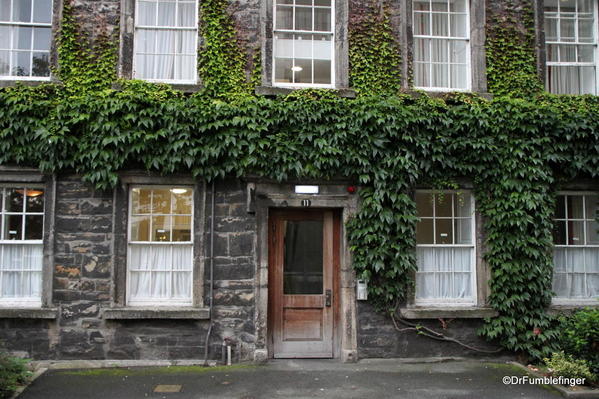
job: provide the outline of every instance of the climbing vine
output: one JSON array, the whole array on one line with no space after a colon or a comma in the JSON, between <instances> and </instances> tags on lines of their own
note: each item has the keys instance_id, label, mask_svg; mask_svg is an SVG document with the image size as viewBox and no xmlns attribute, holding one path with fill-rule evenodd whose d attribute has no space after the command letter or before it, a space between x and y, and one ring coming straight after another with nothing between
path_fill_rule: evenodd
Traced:
<instances>
[{"instance_id":1,"label":"climbing vine","mask_svg":"<svg viewBox=\"0 0 599 399\"><path fill-rule=\"evenodd\" d=\"M516 9L515 5L509 0L508 7L501 13L490 17L487 24L487 36L486 47L488 88L491 93L498 95L521 96L525 97L538 94L543 90L543 85L539 78L537 68L537 59L535 51L535 25L532 4L528 4L521 9Z\"/></svg>"},{"instance_id":2,"label":"climbing vine","mask_svg":"<svg viewBox=\"0 0 599 399\"><path fill-rule=\"evenodd\" d=\"M369 0L363 8L353 14L349 24L349 48L350 86L360 95L394 95L399 92L401 85L401 57L398 43L391 26L389 5L375 0Z\"/></svg>"},{"instance_id":3,"label":"climbing vine","mask_svg":"<svg viewBox=\"0 0 599 399\"><path fill-rule=\"evenodd\" d=\"M345 177L360 184L361 209L347 225L356 273L369 281L370 298L380 311L390 311L413 290L412 276L416 268L415 248L416 208L412 195L415 185L426 181L435 187L455 187L454 179L471 176L487 239L485 257L491 271L489 303L500 315L487 321L481 333L510 350L521 351L537 358L547 355L556 333L545 310L551 297L553 197L560 183L581 176L599 178L599 147L588 144L599 142L599 99L591 96L564 97L541 94L529 32L515 31L507 25L492 28L488 45L489 86L496 96L492 101L465 94L449 94L441 98L399 96L401 59L386 6L372 4L353 16L350 25L351 84L359 94L356 100L343 99L327 90L302 90L277 100L254 96L251 89L260 82L260 52L253 54L254 74L246 75L246 58L242 50L225 0L201 1L202 47L199 70L204 88L199 94L185 95L167 86L137 81L119 81L120 89L110 88L115 79L116 46L108 33L92 48L80 34L69 2L65 3L58 50L62 85L22 86L0 89L0 163L37 167L46 172L77 171L85 181L102 190L117 185L119 170L136 167L165 174L184 172L208 180L252 174L279 180Z\"/></svg>"}]
</instances>

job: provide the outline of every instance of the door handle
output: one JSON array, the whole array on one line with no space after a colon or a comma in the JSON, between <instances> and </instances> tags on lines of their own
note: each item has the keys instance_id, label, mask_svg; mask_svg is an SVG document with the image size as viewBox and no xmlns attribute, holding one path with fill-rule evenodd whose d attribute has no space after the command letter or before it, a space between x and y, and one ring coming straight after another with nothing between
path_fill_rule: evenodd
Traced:
<instances>
[{"instance_id":1,"label":"door handle","mask_svg":"<svg viewBox=\"0 0 599 399\"><path fill-rule=\"evenodd\" d=\"M331 307L332 303L332 291L331 289L327 289L325 292L325 303L326 307Z\"/></svg>"}]
</instances>

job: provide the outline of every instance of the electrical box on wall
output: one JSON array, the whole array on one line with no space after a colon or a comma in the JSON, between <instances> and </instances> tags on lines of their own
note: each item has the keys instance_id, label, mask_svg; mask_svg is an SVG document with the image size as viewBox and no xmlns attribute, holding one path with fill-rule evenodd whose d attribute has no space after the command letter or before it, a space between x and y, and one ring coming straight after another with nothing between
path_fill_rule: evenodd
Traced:
<instances>
[{"instance_id":1,"label":"electrical box on wall","mask_svg":"<svg viewBox=\"0 0 599 399\"><path fill-rule=\"evenodd\" d=\"M356 296L357 296L357 300L361 300L364 301L368 299L368 290L367 281L365 280L358 280L357 283L356 287L357 291Z\"/></svg>"}]
</instances>

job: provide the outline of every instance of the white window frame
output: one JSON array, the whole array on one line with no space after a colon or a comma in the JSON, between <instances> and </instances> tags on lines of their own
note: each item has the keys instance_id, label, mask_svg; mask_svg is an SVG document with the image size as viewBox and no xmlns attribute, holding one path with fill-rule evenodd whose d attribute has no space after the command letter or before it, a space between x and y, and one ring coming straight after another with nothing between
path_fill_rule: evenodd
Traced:
<instances>
[{"instance_id":1,"label":"white window frame","mask_svg":"<svg viewBox=\"0 0 599 399\"><path fill-rule=\"evenodd\" d=\"M471 203L470 216L471 214L471 244L417 244L415 248L472 248L471 259L471 297L462 299L458 298L428 299L417 298L414 292L414 303L416 306L433 307L476 307L478 302L477 274L476 253L477 255L476 239L476 229L475 200L474 196L470 190L416 190L416 193L423 194L428 194L433 196L447 194L466 194L470 197ZM455 241L455 217L454 200L455 196L452 196L452 217L437 217L436 214L435 204L433 202L433 217L424 217L418 216L419 220L426 219L433 220L433 237L436 241L436 229L435 220L438 219L452 220L452 236ZM417 270L416 275L421 272Z\"/></svg>"},{"instance_id":2,"label":"white window frame","mask_svg":"<svg viewBox=\"0 0 599 399\"><path fill-rule=\"evenodd\" d=\"M451 88L428 86L414 86L414 89L435 92L468 92L472 91L472 71L471 38L471 0L466 0L466 24L465 29L467 33L466 38L461 38L449 36L419 35L415 34L413 28L413 38L412 51L415 52L415 47L416 39L436 39L462 41L466 42L466 66L467 86L464 88ZM447 12L432 11L432 7L431 0L429 0L430 11L417 11L413 9L413 4L414 0L410 0L412 3L412 27L415 27L415 15L418 13L425 14L429 14L430 18L429 21L432 34L433 21L432 14L446 14L450 16L453 14L464 14L459 12L452 12L448 10ZM449 52L448 48L448 74L451 79L451 65ZM430 68L429 78L429 82L432 82L432 68ZM429 58L432 57L429 45ZM413 61L415 67L417 61ZM448 29L452 28L450 23ZM434 64L431 60L429 64ZM444 63L436 63L439 64L446 64Z\"/></svg>"},{"instance_id":3,"label":"white window frame","mask_svg":"<svg viewBox=\"0 0 599 399\"><path fill-rule=\"evenodd\" d=\"M31 69L33 65L33 53L47 53L49 62L49 76L34 76L0 75L0 80L4 80L13 81L17 80L30 81L50 81L52 76L52 66L50 63L52 44L53 35L51 31L50 46L49 50L33 50L33 43L34 37L33 32L31 37L30 58ZM52 32L52 27L54 3L55 0L51 0L51 8L50 23L43 23L33 22L34 7L32 2L31 13L31 22L26 22L12 21L8 22L4 21L0 21L0 26L6 26L14 28L19 26L28 27L42 27L49 28ZM21 52L24 50L15 50L13 47L13 35L14 29L10 29L11 37L9 38L10 48L8 49L2 49L2 51L9 51L9 70L12 74L13 60L13 52ZM14 2L18 0L11 0L11 13L14 8Z\"/></svg>"},{"instance_id":4,"label":"white window frame","mask_svg":"<svg viewBox=\"0 0 599 399\"><path fill-rule=\"evenodd\" d=\"M199 0L194 0L196 13L195 23L194 27L158 26L142 25L138 24L139 9L139 0L133 0L135 3L135 16L134 20L132 72L133 79L138 79L153 83L182 84L188 84L195 85L198 81L197 73L198 63L198 54L199 18ZM137 76L137 54L157 56L154 54L138 53L136 41L136 37L138 29L155 30L191 31L195 31L193 48L195 49L194 54L194 78L190 80L164 79L153 79L141 78ZM176 20L178 13L179 1L176 1L175 16ZM158 18L158 11L156 14L156 18ZM176 56L175 52L172 56ZM176 57L175 57L175 64L177 59Z\"/></svg>"},{"instance_id":5,"label":"white window frame","mask_svg":"<svg viewBox=\"0 0 599 399\"><path fill-rule=\"evenodd\" d=\"M277 0L273 0L273 35L272 58L272 68L271 75L273 87L294 88L335 88L336 83L335 78L336 63L335 50L335 31L336 27L335 20L335 0L331 0L331 31L307 31L291 29L277 29ZM276 42L275 36L279 33L290 34L330 35L331 41L331 84L299 83L286 83L276 82L275 78L276 56L275 52ZM311 6L305 5L296 6L294 0L293 9L293 24L295 28L295 13L296 7L311 8L319 7L314 5L314 0ZM315 13L313 11L312 16L312 26L314 29L314 17ZM295 42L292 51L295 60ZM314 68L312 68L312 81L314 77ZM315 59L312 56L312 61ZM312 48L312 54L314 49Z\"/></svg>"},{"instance_id":6,"label":"white window frame","mask_svg":"<svg viewBox=\"0 0 599 399\"><path fill-rule=\"evenodd\" d=\"M44 212L26 212L26 198L23 199L24 207L22 212L4 212L6 200L6 196L2 194L0 202L0 244L5 245L42 245L42 252L44 248L44 242L43 237L45 230L45 199L44 202ZM6 220L5 215L23 215L22 226L23 234L25 231L26 219L25 215L29 215L42 216L42 239L38 240L28 240L24 239L18 240L10 240L2 239L2 235L4 231ZM39 298L6 298L2 297L0 292L0 307L5 308L41 308L42 303L44 280L44 264L42 259L42 269L39 271L41 275L41 281L40 294ZM46 187L40 184L14 183L2 183L0 186L0 192L4 193L4 189L18 189L22 188L27 189L40 189L44 191L44 197L47 193ZM1 291L4 270L0 268L0 289ZM3 256L3 251L0 251L0 257ZM0 266L3 262L3 259L0 259Z\"/></svg>"},{"instance_id":7,"label":"white window frame","mask_svg":"<svg viewBox=\"0 0 599 399\"><path fill-rule=\"evenodd\" d=\"M595 67L595 86L593 95L599 94L599 65L598 61L599 53L599 22L598 18L599 14L599 3L597 0L593 0L593 26L594 42L590 43L578 42L578 0L576 0L576 9L577 7L575 22L575 42L553 41L545 40L545 45L546 53L548 45L569 45L577 47L583 45L590 46L594 46L594 62L566 62L546 61L545 74L546 74L545 83L545 87L549 90L549 67L553 66L556 67L562 66ZM561 21L561 14L558 1L558 6L557 19ZM557 36L560 37L560 24L558 24ZM547 18L547 12L544 8L543 13L544 17ZM552 91L550 93L559 94Z\"/></svg>"},{"instance_id":8,"label":"white window frame","mask_svg":"<svg viewBox=\"0 0 599 399\"><path fill-rule=\"evenodd\" d=\"M591 220L586 217L586 196L598 196L599 192L587 191L561 191L556 194L559 196L566 196L565 201L565 217L559 219L554 216L553 221L566 221L566 238L568 235L568 221L579 221L584 222L583 225L584 239L585 245L568 245L570 244L560 245L554 244L554 248L599 248L599 245L586 245L587 233L587 222ZM574 305L578 306L591 305L599 305L598 298L593 297L583 298L575 298L559 297L554 295L552 298L552 305ZM583 215L584 219L576 219L568 217L567 202L567 196L583 196ZM585 284L586 282L586 263L585 265ZM553 283L553 271L552 273L552 285ZM555 269L555 263L552 268Z\"/></svg>"},{"instance_id":9,"label":"white window frame","mask_svg":"<svg viewBox=\"0 0 599 399\"><path fill-rule=\"evenodd\" d=\"M160 307L189 307L193 306L194 289L194 222L195 208L194 199L196 194L193 186L185 185L152 185L136 184L128 187L127 237L127 253L126 292L126 306L135 307L153 306ZM132 257L131 250L131 245L166 245L173 246L178 245L191 246L192 252L190 269L191 273L190 278L190 296L187 301L173 300L162 298L142 300L136 299L132 299L130 295L131 289L131 274L130 265ZM192 196L191 201L192 205L191 220L191 230L190 241L173 242L139 241L131 241L131 235L132 227L131 218L133 214L133 208L132 193L135 188L140 189L167 189L184 188L190 190ZM151 236L151 226L153 214L150 217L150 238ZM174 218L171 218L171 235L172 233L172 222ZM171 285L173 270L171 266ZM155 216L160 216L165 214L158 214ZM169 216L173 216L172 212Z\"/></svg>"}]
</instances>

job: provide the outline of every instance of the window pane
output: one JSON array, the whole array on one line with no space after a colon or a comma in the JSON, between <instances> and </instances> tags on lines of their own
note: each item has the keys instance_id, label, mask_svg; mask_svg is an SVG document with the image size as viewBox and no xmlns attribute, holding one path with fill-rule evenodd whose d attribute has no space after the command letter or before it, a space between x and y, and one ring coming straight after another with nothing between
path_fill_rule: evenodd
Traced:
<instances>
[{"instance_id":1,"label":"window pane","mask_svg":"<svg viewBox=\"0 0 599 399\"><path fill-rule=\"evenodd\" d=\"M158 26L176 26L176 16L175 14L176 6L174 2L158 2Z\"/></svg>"},{"instance_id":2,"label":"window pane","mask_svg":"<svg viewBox=\"0 0 599 399\"><path fill-rule=\"evenodd\" d=\"M130 221L131 225L131 241L149 241L150 237L150 216L134 216L136 217L131 217Z\"/></svg>"},{"instance_id":3,"label":"window pane","mask_svg":"<svg viewBox=\"0 0 599 399\"><path fill-rule=\"evenodd\" d=\"M557 195L556 203L555 218L559 219L563 219L566 217L565 208L565 196L561 195Z\"/></svg>"},{"instance_id":4,"label":"window pane","mask_svg":"<svg viewBox=\"0 0 599 399\"><path fill-rule=\"evenodd\" d=\"M584 222L578 221L568 221L568 245L584 245Z\"/></svg>"},{"instance_id":5,"label":"window pane","mask_svg":"<svg viewBox=\"0 0 599 399\"><path fill-rule=\"evenodd\" d=\"M13 69L12 74L18 76L30 76L30 72L31 54L28 50L24 52L19 52L13 53Z\"/></svg>"},{"instance_id":6,"label":"window pane","mask_svg":"<svg viewBox=\"0 0 599 399\"><path fill-rule=\"evenodd\" d=\"M323 221L287 221L285 230L284 261L284 294L290 295L299 294L322 294L323 290L323 244L322 240L323 228Z\"/></svg>"},{"instance_id":7,"label":"window pane","mask_svg":"<svg viewBox=\"0 0 599 399\"><path fill-rule=\"evenodd\" d=\"M45 52L43 53L38 52L34 52L32 62L32 76L43 77L51 76L50 75L49 58L49 54Z\"/></svg>"},{"instance_id":8,"label":"window pane","mask_svg":"<svg viewBox=\"0 0 599 399\"><path fill-rule=\"evenodd\" d=\"M595 78L596 74L595 72L596 68L594 67L580 67L580 94L595 94L596 88Z\"/></svg>"},{"instance_id":9,"label":"window pane","mask_svg":"<svg viewBox=\"0 0 599 399\"><path fill-rule=\"evenodd\" d=\"M455 15L451 15L451 37L468 37L467 33L468 29L466 21L467 21L465 14L457 14Z\"/></svg>"},{"instance_id":10,"label":"window pane","mask_svg":"<svg viewBox=\"0 0 599 399\"><path fill-rule=\"evenodd\" d=\"M568 219L583 219L584 215L583 214L583 196L567 196L567 215Z\"/></svg>"},{"instance_id":11,"label":"window pane","mask_svg":"<svg viewBox=\"0 0 599 399\"><path fill-rule=\"evenodd\" d=\"M594 1L592 0L578 0L578 12L581 13L593 13L593 5Z\"/></svg>"},{"instance_id":12,"label":"window pane","mask_svg":"<svg viewBox=\"0 0 599 399\"><path fill-rule=\"evenodd\" d=\"M7 26L0 26L0 49L7 49L7 50L11 48L10 41L10 34L11 28ZM8 58L6 58L6 63L8 60Z\"/></svg>"},{"instance_id":13,"label":"window pane","mask_svg":"<svg viewBox=\"0 0 599 399\"><path fill-rule=\"evenodd\" d=\"M192 194L191 189L185 188L172 188L173 214L179 214L190 215L192 212Z\"/></svg>"},{"instance_id":14,"label":"window pane","mask_svg":"<svg viewBox=\"0 0 599 399\"><path fill-rule=\"evenodd\" d=\"M169 189L154 189L153 192L153 197L152 206L154 214L170 214L171 210L171 193Z\"/></svg>"},{"instance_id":15,"label":"window pane","mask_svg":"<svg viewBox=\"0 0 599 399\"><path fill-rule=\"evenodd\" d=\"M6 195L5 206L5 210L8 212L23 212L24 208L23 198L24 194L24 189L8 189L5 191Z\"/></svg>"},{"instance_id":16,"label":"window pane","mask_svg":"<svg viewBox=\"0 0 599 399\"><path fill-rule=\"evenodd\" d=\"M587 240L586 244L589 245L599 245L599 223L595 221L591 222L587 222Z\"/></svg>"},{"instance_id":17,"label":"window pane","mask_svg":"<svg viewBox=\"0 0 599 399\"><path fill-rule=\"evenodd\" d=\"M22 229L22 225L23 219L22 215L5 215L4 240L22 240L23 238Z\"/></svg>"},{"instance_id":18,"label":"window pane","mask_svg":"<svg viewBox=\"0 0 599 399\"><path fill-rule=\"evenodd\" d=\"M31 11L32 4L31 0L22 0L18 1L13 1L13 21L24 22L31 22Z\"/></svg>"},{"instance_id":19,"label":"window pane","mask_svg":"<svg viewBox=\"0 0 599 399\"><path fill-rule=\"evenodd\" d=\"M561 41L567 42L571 42L575 41L575 20L571 19L562 18L560 21L560 37Z\"/></svg>"},{"instance_id":20,"label":"window pane","mask_svg":"<svg viewBox=\"0 0 599 399\"><path fill-rule=\"evenodd\" d=\"M552 18L546 17L545 20L545 37L547 41L557 41L558 39L557 28L558 23L558 19L556 18Z\"/></svg>"},{"instance_id":21,"label":"window pane","mask_svg":"<svg viewBox=\"0 0 599 399\"><path fill-rule=\"evenodd\" d=\"M430 67L432 67L432 87L447 88L449 87L448 76L448 65L444 64L434 64Z\"/></svg>"},{"instance_id":22,"label":"window pane","mask_svg":"<svg viewBox=\"0 0 599 399\"><path fill-rule=\"evenodd\" d=\"M417 210L417 215L420 217L433 217L433 198L432 194L428 193L417 192L415 195L415 199Z\"/></svg>"},{"instance_id":23,"label":"window pane","mask_svg":"<svg viewBox=\"0 0 599 399\"><path fill-rule=\"evenodd\" d=\"M440 62L447 63L449 59L448 58L448 49L449 43L447 40L431 39L432 48L431 59L433 62Z\"/></svg>"},{"instance_id":24,"label":"window pane","mask_svg":"<svg viewBox=\"0 0 599 399\"><path fill-rule=\"evenodd\" d=\"M447 12L448 10L448 0L433 0L431 1L432 5L432 10L435 11L440 11Z\"/></svg>"},{"instance_id":25,"label":"window pane","mask_svg":"<svg viewBox=\"0 0 599 399\"><path fill-rule=\"evenodd\" d=\"M132 191L132 214L149 214L151 211L151 190L145 189L134 188Z\"/></svg>"},{"instance_id":26,"label":"window pane","mask_svg":"<svg viewBox=\"0 0 599 399\"><path fill-rule=\"evenodd\" d=\"M432 35L437 36L449 36L449 28L448 26L449 22L449 18L447 14L432 14Z\"/></svg>"},{"instance_id":27,"label":"window pane","mask_svg":"<svg viewBox=\"0 0 599 399\"><path fill-rule=\"evenodd\" d=\"M414 58L415 56L415 61L430 61L430 49L429 45L430 43L430 39L415 38L414 41L415 53Z\"/></svg>"},{"instance_id":28,"label":"window pane","mask_svg":"<svg viewBox=\"0 0 599 399\"><path fill-rule=\"evenodd\" d=\"M156 2L142 1L138 1L138 7L137 24L144 26L156 26L156 14L157 4Z\"/></svg>"},{"instance_id":29,"label":"window pane","mask_svg":"<svg viewBox=\"0 0 599 399\"><path fill-rule=\"evenodd\" d=\"M472 196L468 193L459 193L454 196L454 213L455 217L472 217Z\"/></svg>"},{"instance_id":30,"label":"window pane","mask_svg":"<svg viewBox=\"0 0 599 399\"><path fill-rule=\"evenodd\" d=\"M150 264L150 269L156 271L156 270L163 271L171 270L172 262L172 245L152 245Z\"/></svg>"},{"instance_id":31,"label":"window pane","mask_svg":"<svg viewBox=\"0 0 599 399\"><path fill-rule=\"evenodd\" d=\"M435 217L452 217L452 200L453 194L449 193L442 193L438 194L435 194Z\"/></svg>"},{"instance_id":32,"label":"window pane","mask_svg":"<svg viewBox=\"0 0 599 399\"><path fill-rule=\"evenodd\" d=\"M171 241L171 234L170 236L171 228L171 216L152 216L152 241L156 241L160 242Z\"/></svg>"},{"instance_id":33,"label":"window pane","mask_svg":"<svg viewBox=\"0 0 599 399\"><path fill-rule=\"evenodd\" d=\"M330 7L331 5L331 0L314 0L314 5L317 6L325 6Z\"/></svg>"},{"instance_id":34,"label":"window pane","mask_svg":"<svg viewBox=\"0 0 599 399\"><path fill-rule=\"evenodd\" d=\"M292 83L292 74L293 74L291 69L293 65L293 60L289 58L275 58L275 82L280 83Z\"/></svg>"},{"instance_id":35,"label":"window pane","mask_svg":"<svg viewBox=\"0 0 599 399\"><path fill-rule=\"evenodd\" d=\"M591 220L595 220L599 219L599 196L595 195L589 195L585 197L586 210L585 211L585 218Z\"/></svg>"},{"instance_id":36,"label":"window pane","mask_svg":"<svg viewBox=\"0 0 599 399\"><path fill-rule=\"evenodd\" d=\"M11 8L11 0L0 0L0 21L6 21L6 22L10 21L11 17L10 18Z\"/></svg>"},{"instance_id":37,"label":"window pane","mask_svg":"<svg viewBox=\"0 0 599 399\"><path fill-rule=\"evenodd\" d=\"M51 23L52 11L51 6L52 8L52 0L34 0L34 7L33 22L40 23Z\"/></svg>"},{"instance_id":38,"label":"window pane","mask_svg":"<svg viewBox=\"0 0 599 399\"><path fill-rule=\"evenodd\" d=\"M413 5L413 10L417 11L418 10L426 11L430 10L429 4L429 0L414 0Z\"/></svg>"},{"instance_id":39,"label":"window pane","mask_svg":"<svg viewBox=\"0 0 599 399\"><path fill-rule=\"evenodd\" d=\"M453 244L452 223L451 219L435 219L436 235L436 244Z\"/></svg>"},{"instance_id":40,"label":"window pane","mask_svg":"<svg viewBox=\"0 0 599 399\"><path fill-rule=\"evenodd\" d=\"M576 53L577 47L574 45L559 45L559 61L562 62L575 62L577 61L577 57Z\"/></svg>"},{"instance_id":41,"label":"window pane","mask_svg":"<svg viewBox=\"0 0 599 399\"><path fill-rule=\"evenodd\" d=\"M178 54L186 54L195 55L196 50L195 45L195 39L196 31L181 31L174 34L178 37L176 38L177 46L175 52ZM195 68L191 64L190 67ZM193 57L190 59L194 59Z\"/></svg>"},{"instance_id":42,"label":"window pane","mask_svg":"<svg viewBox=\"0 0 599 399\"><path fill-rule=\"evenodd\" d=\"M295 30L299 30L312 31L312 7L296 7L295 12Z\"/></svg>"},{"instance_id":43,"label":"window pane","mask_svg":"<svg viewBox=\"0 0 599 399\"><path fill-rule=\"evenodd\" d=\"M430 13L414 13L414 35L431 35L430 22Z\"/></svg>"},{"instance_id":44,"label":"window pane","mask_svg":"<svg viewBox=\"0 0 599 399\"><path fill-rule=\"evenodd\" d=\"M314 84L331 84L331 61L327 60L320 60L316 59L318 60L314 60Z\"/></svg>"},{"instance_id":45,"label":"window pane","mask_svg":"<svg viewBox=\"0 0 599 399\"><path fill-rule=\"evenodd\" d=\"M276 13L276 29L289 29L289 30L293 29L293 7L278 6Z\"/></svg>"},{"instance_id":46,"label":"window pane","mask_svg":"<svg viewBox=\"0 0 599 399\"><path fill-rule=\"evenodd\" d=\"M32 27L17 27L13 29L14 34L13 39L13 44L14 48L19 49L27 50L31 49L32 31Z\"/></svg>"},{"instance_id":47,"label":"window pane","mask_svg":"<svg viewBox=\"0 0 599 399\"><path fill-rule=\"evenodd\" d=\"M178 14L178 21L177 26L182 27L196 27L196 8L197 8L195 3L179 3ZM195 34L195 32L192 33Z\"/></svg>"},{"instance_id":48,"label":"window pane","mask_svg":"<svg viewBox=\"0 0 599 399\"><path fill-rule=\"evenodd\" d=\"M554 244L557 245L566 245L566 222L564 221L557 221L555 222L554 223L553 232L553 236Z\"/></svg>"},{"instance_id":49,"label":"window pane","mask_svg":"<svg viewBox=\"0 0 599 399\"><path fill-rule=\"evenodd\" d=\"M34 36L33 49L38 50L50 50L51 32L51 28L34 28Z\"/></svg>"},{"instance_id":50,"label":"window pane","mask_svg":"<svg viewBox=\"0 0 599 399\"><path fill-rule=\"evenodd\" d=\"M315 25L314 30L319 31L331 31L331 9L324 9L316 8L314 11L314 21Z\"/></svg>"},{"instance_id":51,"label":"window pane","mask_svg":"<svg viewBox=\"0 0 599 399\"><path fill-rule=\"evenodd\" d=\"M330 35L313 35L313 53L314 59L323 60L331 60L332 56L332 44Z\"/></svg>"},{"instance_id":52,"label":"window pane","mask_svg":"<svg viewBox=\"0 0 599 399\"><path fill-rule=\"evenodd\" d=\"M467 60L467 42L458 40L454 40L449 42L450 58L450 62L456 63L460 63L465 64Z\"/></svg>"},{"instance_id":53,"label":"window pane","mask_svg":"<svg viewBox=\"0 0 599 399\"><path fill-rule=\"evenodd\" d=\"M430 64L422 63L415 63L415 74L414 78L415 82L414 83L416 87L430 87L430 78L429 80L430 72Z\"/></svg>"},{"instance_id":54,"label":"window pane","mask_svg":"<svg viewBox=\"0 0 599 399\"><path fill-rule=\"evenodd\" d=\"M295 59L295 66L296 70L294 73L295 83L312 83L312 61L309 59Z\"/></svg>"},{"instance_id":55,"label":"window pane","mask_svg":"<svg viewBox=\"0 0 599 399\"><path fill-rule=\"evenodd\" d=\"M449 0L449 5L451 13L452 12L466 12L466 0Z\"/></svg>"},{"instance_id":56,"label":"window pane","mask_svg":"<svg viewBox=\"0 0 599 399\"><path fill-rule=\"evenodd\" d=\"M451 65L450 68L451 78L450 87L458 89L466 89L468 84L467 79L467 71L465 65Z\"/></svg>"},{"instance_id":57,"label":"window pane","mask_svg":"<svg viewBox=\"0 0 599 399\"><path fill-rule=\"evenodd\" d=\"M455 233L456 237L455 240L455 244L472 244L472 219L456 219L454 229L455 227Z\"/></svg>"},{"instance_id":58,"label":"window pane","mask_svg":"<svg viewBox=\"0 0 599 399\"><path fill-rule=\"evenodd\" d=\"M173 278L173 298L191 298L191 272L176 272L172 274Z\"/></svg>"},{"instance_id":59,"label":"window pane","mask_svg":"<svg viewBox=\"0 0 599 399\"><path fill-rule=\"evenodd\" d=\"M432 219L423 219L417 222L416 229L416 238L417 244L434 244L433 221Z\"/></svg>"},{"instance_id":60,"label":"window pane","mask_svg":"<svg viewBox=\"0 0 599 399\"><path fill-rule=\"evenodd\" d=\"M173 219L173 233L172 231L173 236L172 241L191 241L191 216L174 216Z\"/></svg>"},{"instance_id":61,"label":"window pane","mask_svg":"<svg viewBox=\"0 0 599 399\"><path fill-rule=\"evenodd\" d=\"M43 215L28 215L24 218L26 219L25 230L25 240L43 240Z\"/></svg>"},{"instance_id":62,"label":"window pane","mask_svg":"<svg viewBox=\"0 0 599 399\"><path fill-rule=\"evenodd\" d=\"M594 22L593 18L588 20L579 20L578 26L579 32L579 42L587 42L592 43L594 40L594 35L593 30Z\"/></svg>"},{"instance_id":63,"label":"window pane","mask_svg":"<svg viewBox=\"0 0 599 399\"><path fill-rule=\"evenodd\" d=\"M173 251L173 259L172 264L173 270L186 271L191 271L193 266L193 246L189 245L175 245L172 247Z\"/></svg>"}]
</instances>

